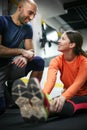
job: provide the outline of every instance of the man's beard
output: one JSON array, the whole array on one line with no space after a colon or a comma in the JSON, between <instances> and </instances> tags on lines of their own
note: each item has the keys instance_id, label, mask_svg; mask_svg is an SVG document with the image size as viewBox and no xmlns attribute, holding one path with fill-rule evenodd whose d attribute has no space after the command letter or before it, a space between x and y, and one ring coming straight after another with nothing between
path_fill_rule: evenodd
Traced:
<instances>
[{"instance_id":1,"label":"man's beard","mask_svg":"<svg viewBox=\"0 0 87 130\"><path fill-rule=\"evenodd\" d=\"M24 22L25 18L26 17L21 16L23 17L19 16L19 20L21 24L27 24Z\"/></svg>"}]
</instances>

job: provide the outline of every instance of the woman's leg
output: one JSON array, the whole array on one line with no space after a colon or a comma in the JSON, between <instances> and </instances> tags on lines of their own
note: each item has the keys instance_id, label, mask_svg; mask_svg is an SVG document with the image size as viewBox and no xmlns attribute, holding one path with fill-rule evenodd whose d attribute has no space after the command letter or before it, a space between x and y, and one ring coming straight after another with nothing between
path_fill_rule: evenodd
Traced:
<instances>
[{"instance_id":1,"label":"woman's leg","mask_svg":"<svg viewBox=\"0 0 87 130\"><path fill-rule=\"evenodd\" d=\"M69 100L65 102L65 103L62 110L59 114L61 116L66 116L64 117L68 116L72 116L76 113L83 112L87 110L87 95L83 96L76 96Z\"/></svg>"},{"instance_id":2,"label":"woman's leg","mask_svg":"<svg viewBox=\"0 0 87 130\"><path fill-rule=\"evenodd\" d=\"M28 121L35 119L33 120L37 120L37 121L42 119L43 118L45 120L52 115L53 118L53 116L66 117L72 116L77 112L82 110L84 110L82 111L87 110L87 96L76 96L74 97L70 100L66 101L61 112L59 113L55 113L54 111L50 111L50 103L52 106L52 100L48 98L45 94L43 94L42 90L41 90L39 82L37 84L37 79L33 78L32 77L29 81L28 86L24 86L25 90L21 89L22 87L23 89L23 87L20 82L17 81L13 82L17 84L13 86L13 96L17 105L19 105L21 110L23 110L22 112L26 114L25 116L27 120L30 120ZM26 102L24 102L24 105L22 101L23 100L19 100L20 98L24 100L23 98L27 98L27 104L25 104ZM24 110L26 109L21 109L21 105L24 108L25 108L25 105L29 105L29 109ZM20 89L19 90L19 85L20 85ZM25 113L29 112L28 113L28 114ZM18 91L15 90L17 90L18 88ZM42 111L39 110L41 109ZM23 113L22 116L23 118ZM25 91L25 94L24 92Z\"/></svg>"},{"instance_id":3,"label":"woman's leg","mask_svg":"<svg viewBox=\"0 0 87 130\"><path fill-rule=\"evenodd\" d=\"M30 78L30 79L27 85L25 85L25 80L21 78L21 79L16 80L13 84L12 89L12 95L15 102L18 106L20 110L21 115L24 120L24 121L29 122L34 124L34 123L46 121L48 116L48 111L47 113L48 105L47 101L45 102L46 104L46 106L44 106L44 94L42 92L39 82L39 80L35 78ZM46 107L47 105L47 109Z\"/></svg>"}]
</instances>

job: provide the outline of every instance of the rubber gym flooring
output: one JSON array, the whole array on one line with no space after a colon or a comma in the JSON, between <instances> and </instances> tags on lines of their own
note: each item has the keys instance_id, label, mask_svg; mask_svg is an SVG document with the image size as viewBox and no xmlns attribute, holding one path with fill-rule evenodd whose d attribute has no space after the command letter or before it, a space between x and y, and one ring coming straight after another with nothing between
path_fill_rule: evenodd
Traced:
<instances>
[{"instance_id":1,"label":"rubber gym flooring","mask_svg":"<svg viewBox=\"0 0 87 130\"><path fill-rule=\"evenodd\" d=\"M76 114L75 116L68 118L60 118L56 117L52 118L54 117L48 119L48 122L36 124L33 124L25 123L22 118L20 114L19 109L8 109L6 112L6 113L1 116L0 117L0 129L3 130L87 130L87 112L79 114Z\"/></svg>"}]
</instances>

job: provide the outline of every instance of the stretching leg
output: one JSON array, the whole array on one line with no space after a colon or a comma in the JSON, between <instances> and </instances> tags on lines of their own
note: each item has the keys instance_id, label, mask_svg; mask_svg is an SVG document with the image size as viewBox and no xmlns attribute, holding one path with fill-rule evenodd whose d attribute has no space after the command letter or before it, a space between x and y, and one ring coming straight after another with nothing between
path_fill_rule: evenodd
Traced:
<instances>
[{"instance_id":1,"label":"stretching leg","mask_svg":"<svg viewBox=\"0 0 87 130\"><path fill-rule=\"evenodd\" d=\"M64 117L69 116L73 116L75 113L87 111L87 96L76 96L71 99L66 101L61 112L57 114L59 114L61 116L66 116Z\"/></svg>"}]
</instances>

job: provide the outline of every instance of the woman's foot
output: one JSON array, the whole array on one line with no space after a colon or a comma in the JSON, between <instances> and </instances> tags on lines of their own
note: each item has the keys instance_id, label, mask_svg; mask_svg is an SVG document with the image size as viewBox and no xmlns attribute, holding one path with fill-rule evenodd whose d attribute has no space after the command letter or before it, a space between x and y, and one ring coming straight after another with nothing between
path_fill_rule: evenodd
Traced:
<instances>
[{"instance_id":1,"label":"woman's foot","mask_svg":"<svg viewBox=\"0 0 87 130\"><path fill-rule=\"evenodd\" d=\"M30 78L32 79L29 79L29 81L27 85L25 85L25 83L20 79L16 80L13 84L12 91L13 98L15 102L19 107L20 109L21 115L26 122L36 123L38 122L42 122L47 120L48 114L44 105L44 94L43 94L41 89L40 86L38 79L34 78Z\"/></svg>"}]
</instances>

